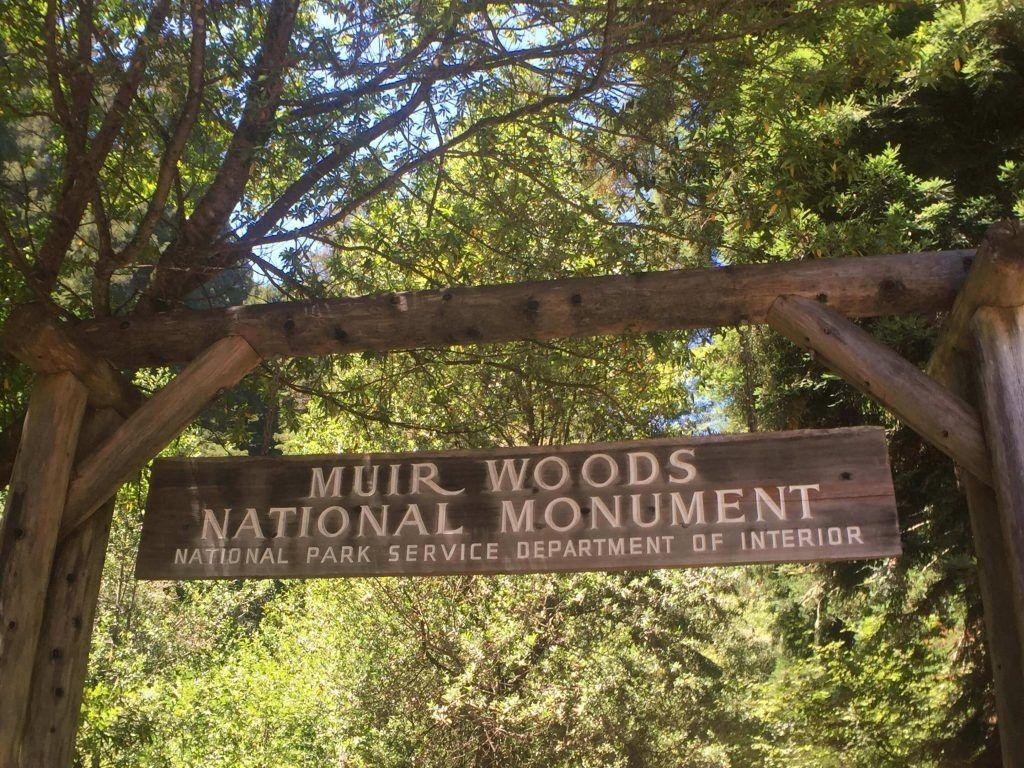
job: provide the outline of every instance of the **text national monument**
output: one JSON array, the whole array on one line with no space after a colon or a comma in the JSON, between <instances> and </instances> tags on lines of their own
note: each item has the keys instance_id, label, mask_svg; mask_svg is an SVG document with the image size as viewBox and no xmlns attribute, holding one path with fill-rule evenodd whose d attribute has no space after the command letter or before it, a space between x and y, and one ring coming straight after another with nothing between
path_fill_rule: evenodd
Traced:
<instances>
[{"instance_id":1,"label":"text national monument","mask_svg":"<svg viewBox=\"0 0 1024 768\"><path fill-rule=\"evenodd\" d=\"M900 539L884 429L852 428L566 446L429 453L227 458L161 459L154 462L137 566L140 579L166 579L494 573L631 569L748 563L855 559L899 555Z\"/></svg>"}]
</instances>

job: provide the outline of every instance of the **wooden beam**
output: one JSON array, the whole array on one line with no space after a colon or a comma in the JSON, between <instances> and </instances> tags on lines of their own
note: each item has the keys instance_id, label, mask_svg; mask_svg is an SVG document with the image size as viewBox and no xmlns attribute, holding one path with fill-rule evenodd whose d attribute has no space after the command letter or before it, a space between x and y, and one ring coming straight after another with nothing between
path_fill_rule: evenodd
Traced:
<instances>
[{"instance_id":1,"label":"wooden beam","mask_svg":"<svg viewBox=\"0 0 1024 768\"><path fill-rule=\"evenodd\" d=\"M86 388L69 372L42 377L34 386L8 495L6 509L0 530L0 768L16 768L19 764L19 748L27 710L33 663L43 615L45 597L76 444L87 400Z\"/></svg>"},{"instance_id":2,"label":"wooden beam","mask_svg":"<svg viewBox=\"0 0 1024 768\"><path fill-rule=\"evenodd\" d=\"M971 325L977 342L979 391L993 464L996 494L1002 535L1008 555L1009 583L1003 586L1012 596L1018 635L1024 638L1024 307L1008 308L984 307L975 311Z\"/></svg>"},{"instance_id":3,"label":"wooden beam","mask_svg":"<svg viewBox=\"0 0 1024 768\"><path fill-rule=\"evenodd\" d=\"M2 329L2 340L5 347L11 354L37 373L55 373L61 371L70 371L88 388L90 404L97 408L112 408L126 418L145 401L145 396L117 371L87 347L73 330L56 321L42 304L29 304L14 308Z\"/></svg>"},{"instance_id":4,"label":"wooden beam","mask_svg":"<svg viewBox=\"0 0 1024 768\"><path fill-rule=\"evenodd\" d=\"M956 375L955 370L963 358L970 358L974 351L974 338L971 332L970 323L975 311L982 306L1013 307L1024 305L1024 225L1015 221L1001 221L989 227L984 240L977 252L975 262L944 324L943 330L927 368L930 375L941 381Z\"/></svg>"},{"instance_id":5,"label":"wooden beam","mask_svg":"<svg viewBox=\"0 0 1024 768\"><path fill-rule=\"evenodd\" d=\"M36 653L27 718L23 734L21 758L23 766L47 766L51 768L71 768L104 560L114 506L112 497L68 538L58 544L51 570L43 621ZM112 409L92 412L87 418L80 437L78 455L80 460L101 444L124 420Z\"/></svg>"},{"instance_id":6,"label":"wooden beam","mask_svg":"<svg viewBox=\"0 0 1024 768\"><path fill-rule=\"evenodd\" d=\"M765 322L769 307L778 295L791 294L817 298L850 317L945 311L951 306L973 258L973 249L873 257L806 261L558 280L478 287L465 287L296 303L284 303L205 310L182 310L137 317L85 320L75 328L91 349L116 366L130 368L187 362L207 346L232 333L244 337L264 359L282 356L305 356L642 332Z\"/></svg>"},{"instance_id":7,"label":"wooden beam","mask_svg":"<svg viewBox=\"0 0 1024 768\"><path fill-rule=\"evenodd\" d=\"M859 390L892 412L925 439L988 485L992 483L990 463L979 416L968 404L893 351L878 342L865 331L840 314L816 301L796 296L784 296L775 301L768 313L769 324L799 346L815 352L823 362Z\"/></svg>"},{"instance_id":8,"label":"wooden beam","mask_svg":"<svg viewBox=\"0 0 1024 768\"><path fill-rule=\"evenodd\" d=\"M131 474L140 470L184 428L218 392L235 384L260 362L260 357L243 338L232 336L217 342L201 354L165 387L149 399L94 452L77 467L68 491L67 509L60 527L62 540L85 521Z\"/></svg>"}]
</instances>

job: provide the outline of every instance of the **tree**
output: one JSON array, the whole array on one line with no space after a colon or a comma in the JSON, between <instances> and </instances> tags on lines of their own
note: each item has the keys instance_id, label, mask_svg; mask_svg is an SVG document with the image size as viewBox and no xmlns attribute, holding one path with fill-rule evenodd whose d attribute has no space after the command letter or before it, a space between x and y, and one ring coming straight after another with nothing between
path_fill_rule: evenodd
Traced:
<instances>
[{"instance_id":1,"label":"tree","mask_svg":"<svg viewBox=\"0 0 1024 768\"><path fill-rule=\"evenodd\" d=\"M260 254L265 246L309 237L340 221L414 170L464 143L484 129L569 105L584 114L606 109L639 83L627 66L631 57L654 52L689 53L713 41L782 23L790 11L786 4L697 3L655 6L573 3L511 5L484 3L299 4L298 0L279 0L255 7L165 0L116 6L49 1L42 14L34 4L16 2L5 9L3 41L9 88L4 94L4 256L21 274L26 291L57 300L75 313L150 312L202 297L199 291L224 270L247 263L275 272ZM135 277L112 301L114 277Z\"/></svg>"},{"instance_id":2,"label":"tree","mask_svg":"<svg viewBox=\"0 0 1024 768\"><path fill-rule=\"evenodd\" d=\"M731 263L935 249L978 243L987 222L1024 212L1019 170L1024 151L1020 105L1024 90L1024 17L1018 4L978 3L911 3L847 8L795 30L718 47L706 63L699 90L710 96L683 118L663 116L639 124L676 150L662 154L635 183L655 189L643 213L664 226L666 216L708 260ZM897 692L893 700L870 699L879 718L896 709L902 719L912 716L915 671L934 662L933 651L951 636L960 637L947 675L957 684L941 706L944 721L919 724L934 735L916 754L862 755L853 732L832 742L844 727L814 714L790 729L793 752L784 753L787 765L807 743L833 743L847 758L873 764L922 760L928 751L953 764L997 761L980 600L975 581L966 506L955 484L951 464L809 357L765 329L747 328L722 332L695 360L697 376L733 428L778 429L874 422L888 425L905 552L894 572L859 566L820 569L821 599L778 603L779 627L799 634L779 662L798 683L807 675L806 697L816 690L852 711L864 705L861 698ZM939 325L938 318L874 320L870 331L920 366L927 362ZM863 633L873 604L886 605L881 627ZM874 678L864 659L879 653L889 659Z\"/></svg>"}]
</instances>

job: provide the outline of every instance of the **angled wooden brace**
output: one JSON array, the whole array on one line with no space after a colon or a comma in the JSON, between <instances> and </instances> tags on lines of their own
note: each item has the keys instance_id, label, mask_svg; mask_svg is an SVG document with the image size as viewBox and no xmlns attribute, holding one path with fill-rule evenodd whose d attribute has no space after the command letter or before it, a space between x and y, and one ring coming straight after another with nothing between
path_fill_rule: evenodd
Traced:
<instances>
[{"instance_id":1,"label":"angled wooden brace","mask_svg":"<svg viewBox=\"0 0 1024 768\"><path fill-rule=\"evenodd\" d=\"M157 452L165 446L218 391L234 384L260 361L244 341L230 336L208 350L150 401L77 338L77 334L45 313L41 307L30 306L17 309L3 331L5 347L36 371L67 370L61 375L85 384L89 401L95 408L83 427L70 489L65 485L66 502L52 569L36 569L37 594L45 594L45 606L35 645L34 665L22 664L26 678L31 672L31 687L9 701L17 703L24 726L21 734L1 734L12 755L20 752L22 765L71 765L93 620L116 490L122 480L142 467ZM128 430L120 431L126 417L134 417ZM86 501L86 494L94 494L95 501Z\"/></svg>"},{"instance_id":2,"label":"angled wooden brace","mask_svg":"<svg viewBox=\"0 0 1024 768\"><path fill-rule=\"evenodd\" d=\"M142 468L177 436L219 392L234 385L261 362L261 358L243 338L230 335L213 344L180 372L174 379L142 405L101 445L76 467L70 486L60 536L62 540L81 525L113 494L123 481Z\"/></svg>"},{"instance_id":3,"label":"angled wooden brace","mask_svg":"<svg viewBox=\"0 0 1024 768\"><path fill-rule=\"evenodd\" d=\"M811 350L829 367L857 389L873 399L899 418L925 439L988 485L992 484L991 466L979 415L970 405L848 319L817 301L797 296L782 296L775 301L768 313L768 323L800 347Z\"/></svg>"}]
</instances>

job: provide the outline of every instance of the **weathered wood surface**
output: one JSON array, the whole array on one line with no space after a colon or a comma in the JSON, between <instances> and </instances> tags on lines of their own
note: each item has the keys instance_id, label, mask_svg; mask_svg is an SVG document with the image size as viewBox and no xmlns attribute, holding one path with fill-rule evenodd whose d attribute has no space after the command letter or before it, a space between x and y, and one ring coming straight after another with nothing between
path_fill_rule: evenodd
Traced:
<instances>
[{"instance_id":1,"label":"weathered wood surface","mask_svg":"<svg viewBox=\"0 0 1024 768\"><path fill-rule=\"evenodd\" d=\"M900 541L884 431L878 427L571 446L458 452L343 456L156 460L153 468L137 567L139 578L228 578L612 570L738 563L855 559L899 554Z\"/></svg>"},{"instance_id":2,"label":"weathered wood surface","mask_svg":"<svg viewBox=\"0 0 1024 768\"><path fill-rule=\"evenodd\" d=\"M1002 533L1008 557L1009 582L1004 586L1012 595L1014 612L1019 637L1024 638L1024 308L1006 308L984 307L974 313L972 324L977 343L979 392L989 446L992 454L994 483Z\"/></svg>"},{"instance_id":3,"label":"weathered wood surface","mask_svg":"<svg viewBox=\"0 0 1024 768\"><path fill-rule=\"evenodd\" d=\"M2 329L2 342L10 353L37 373L71 372L88 388L90 404L97 408L113 408L123 416L128 417L144 402L145 396L116 370L82 343L73 330L59 323L39 304L28 304L14 308Z\"/></svg>"},{"instance_id":4,"label":"weathered wood surface","mask_svg":"<svg viewBox=\"0 0 1024 768\"><path fill-rule=\"evenodd\" d=\"M61 523L61 540L65 538L107 500L129 476L143 467L188 425L218 392L235 384L260 362L260 356L240 337L233 336L218 341L200 355L161 390L153 396L116 430L110 437L76 468L68 493L67 509Z\"/></svg>"},{"instance_id":5,"label":"weathered wood surface","mask_svg":"<svg viewBox=\"0 0 1024 768\"><path fill-rule=\"evenodd\" d=\"M0 432L0 489L5 488L9 483L14 464L14 460L21 437L23 422L20 420L10 424Z\"/></svg>"},{"instance_id":6,"label":"weathered wood surface","mask_svg":"<svg viewBox=\"0 0 1024 768\"><path fill-rule=\"evenodd\" d=\"M70 768L73 762L74 750L100 584L114 505L113 496L68 538L58 544L52 565L44 615L35 660L21 755L22 767ZM78 460L93 450L124 421L112 408L88 414L79 441Z\"/></svg>"},{"instance_id":7,"label":"weathered wood surface","mask_svg":"<svg viewBox=\"0 0 1024 768\"><path fill-rule=\"evenodd\" d=\"M969 325L976 309L984 306L1013 307L1024 305L1024 227L1018 221L1003 221L992 225L988 230L968 276L944 324L943 329L927 369L934 378L943 379L950 375L960 359L973 356L974 339Z\"/></svg>"},{"instance_id":8,"label":"weathered wood surface","mask_svg":"<svg viewBox=\"0 0 1024 768\"><path fill-rule=\"evenodd\" d=\"M1003 766L1024 766L1024 642L1015 615L1014 594L1007 586L1013 578L1009 557L1009 550L1003 537L994 490L967 473L963 481L968 503L978 571L979 589L982 595L987 646L992 670Z\"/></svg>"},{"instance_id":9,"label":"weathered wood surface","mask_svg":"<svg viewBox=\"0 0 1024 768\"><path fill-rule=\"evenodd\" d=\"M1009 554L1002 532L994 490L958 466L968 507L986 630L985 637L992 671L1002 757L1004 766L1024 766L1024 645L1015 620L1013 594L1005 586L1011 582ZM973 358L959 355L936 371L937 381L970 403L977 403L977 383L973 374Z\"/></svg>"},{"instance_id":10,"label":"weathered wood surface","mask_svg":"<svg viewBox=\"0 0 1024 768\"><path fill-rule=\"evenodd\" d=\"M0 531L0 768L17 768L22 731L26 717L33 664L44 610L46 592L75 449L87 399L86 388L69 372L42 377L34 386L9 490L7 505Z\"/></svg>"},{"instance_id":11,"label":"weathered wood surface","mask_svg":"<svg viewBox=\"0 0 1024 768\"><path fill-rule=\"evenodd\" d=\"M134 318L109 318L82 322L75 330L100 356L119 367L129 368L187 362L209 345L232 333L244 337L266 359L281 356L304 356L487 343L761 323L775 297L785 294L819 297L842 314L853 317L948 311L968 271L974 250L953 250L888 256L808 261L557 280L479 287L464 287L297 303L282 303L200 311L180 310Z\"/></svg>"},{"instance_id":12,"label":"weathered wood surface","mask_svg":"<svg viewBox=\"0 0 1024 768\"><path fill-rule=\"evenodd\" d=\"M970 405L849 320L816 301L792 296L783 296L774 303L768 314L769 324L797 345L815 352L823 363L843 377L850 384L888 409L929 442L959 463L983 482L992 483L991 467L980 418Z\"/></svg>"}]
</instances>

